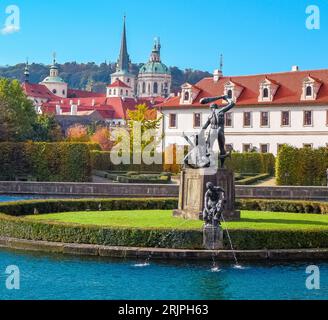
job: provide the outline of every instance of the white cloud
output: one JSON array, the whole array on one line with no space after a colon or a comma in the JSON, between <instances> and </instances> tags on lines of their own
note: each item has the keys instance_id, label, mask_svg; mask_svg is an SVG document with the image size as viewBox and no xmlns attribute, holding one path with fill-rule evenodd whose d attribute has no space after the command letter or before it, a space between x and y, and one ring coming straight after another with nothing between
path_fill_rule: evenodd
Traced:
<instances>
[{"instance_id":1,"label":"white cloud","mask_svg":"<svg viewBox=\"0 0 328 320\"><path fill-rule=\"evenodd\" d=\"M17 26L13 24L11 24L6 26L0 31L2 35L7 35L15 33L20 31L20 28Z\"/></svg>"}]
</instances>

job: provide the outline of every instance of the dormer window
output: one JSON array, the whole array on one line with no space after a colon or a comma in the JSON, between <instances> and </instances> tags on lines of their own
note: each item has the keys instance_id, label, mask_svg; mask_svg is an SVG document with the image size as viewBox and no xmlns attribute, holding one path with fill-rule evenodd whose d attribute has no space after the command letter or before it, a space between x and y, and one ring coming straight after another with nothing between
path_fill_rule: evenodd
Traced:
<instances>
[{"instance_id":1,"label":"dormer window","mask_svg":"<svg viewBox=\"0 0 328 320\"><path fill-rule=\"evenodd\" d=\"M193 103L198 96L200 92L200 89L188 83L184 83L186 84L182 85L182 90L180 98L180 104L189 105L193 104Z\"/></svg>"},{"instance_id":2,"label":"dormer window","mask_svg":"<svg viewBox=\"0 0 328 320\"><path fill-rule=\"evenodd\" d=\"M263 91L263 98L269 98L269 92L268 88L264 88Z\"/></svg>"},{"instance_id":3,"label":"dormer window","mask_svg":"<svg viewBox=\"0 0 328 320\"><path fill-rule=\"evenodd\" d=\"M316 100L317 98L317 96L322 85L322 83L321 81L310 76L309 76L303 80L303 86L301 100L303 101L312 100Z\"/></svg>"},{"instance_id":4,"label":"dormer window","mask_svg":"<svg viewBox=\"0 0 328 320\"><path fill-rule=\"evenodd\" d=\"M190 95L189 91L186 91L184 95L184 101L189 101L190 97Z\"/></svg>"},{"instance_id":5,"label":"dormer window","mask_svg":"<svg viewBox=\"0 0 328 320\"><path fill-rule=\"evenodd\" d=\"M258 102L272 102L274 99L276 93L279 88L279 84L274 81L267 78L260 83L259 94Z\"/></svg>"},{"instance_id":6,"label":"dormer window","mask_svg":"<svg viewBox=\"0 0 328 320\"><path fill-rule=\"evenodd\" d=\"M312 87L311 86L307 86L306 91L306 97L312 97Z\"/></svg>"},{"instance_id":7,"label":"dormer window","mask_svg":"<svg viewBox=\"0 0 328 320\"><path fill-rule=\"evenodd\" d=\"M240 96L244 88L244 87L241 86L237 84L232 81L230 81L226 83L224 87L224 94L228 96L230 100L231 99L235 101L233 102L237 102L237 100Z\"/></svg>"}]
</instances>

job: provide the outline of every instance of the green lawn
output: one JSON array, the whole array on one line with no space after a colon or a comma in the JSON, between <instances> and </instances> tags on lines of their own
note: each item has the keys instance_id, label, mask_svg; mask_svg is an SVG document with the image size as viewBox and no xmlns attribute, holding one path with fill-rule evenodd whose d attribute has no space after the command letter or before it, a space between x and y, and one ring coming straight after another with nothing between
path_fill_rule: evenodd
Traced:
<instances>
[{"instance_id":1,"label":"green lawn","mask_svg":"<svg viewBox=\"0 0 328 320\"><path fill-rule=\"evenodd\" d=\"M154 210L147 211L121 211L99 212L72 212L64 213L28 216L23 219L28 219L40 221L50 221L79 224L88 225L122 227L151 228L188 229L197 229L201 228L203 223L199 221L184 220L180 218L173 218L172 211ZM328 229L328 216L324 215L306 214L280 213L242 211L242 220L238 222L230 222L223 226L232 229L281 230L313 230Z\"/></svg>"}]
</instances>

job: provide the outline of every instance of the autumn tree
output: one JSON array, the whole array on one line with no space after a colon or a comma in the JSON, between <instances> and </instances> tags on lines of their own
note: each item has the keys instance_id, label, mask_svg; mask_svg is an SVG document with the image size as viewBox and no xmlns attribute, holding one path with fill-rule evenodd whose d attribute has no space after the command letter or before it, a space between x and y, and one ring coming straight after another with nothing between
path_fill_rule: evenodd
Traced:
<instances>
[{"instance_id":1,"label":"autumn tree","mask_svg":"<svg viewBox=\"0 0 328 320\"><path fill-rule=\"evenodd\" d=\"M104 127L98 127L95 132L90 138L91 142L99 144L102 150L105 151L110 151L113 145L113 143L111 140L110 135L110 131L108 128Z\"/></svg>"},{"instance_id":2,"label":"autumn tree","mask_svg":"<svg viewBox=\"0 0 328 320\"><path fill-rule=\"evenodd\" d=\"M67 140L73 142L89 142L90 140L88 133L88 129L87 127L80 124L76 124L72 126L67 130Z\"/></svg>"}]
</instances>

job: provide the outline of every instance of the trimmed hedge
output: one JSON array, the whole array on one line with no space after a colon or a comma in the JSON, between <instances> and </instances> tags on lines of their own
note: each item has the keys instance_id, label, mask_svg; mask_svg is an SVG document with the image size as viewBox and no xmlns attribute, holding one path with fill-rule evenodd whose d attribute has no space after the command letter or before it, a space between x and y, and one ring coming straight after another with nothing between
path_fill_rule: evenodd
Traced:
<instances>
[{"instance_id":1,"label":"trimmed hedge","mask_svg":"<svg viewBox=\"0 0 328 320\"><path fill-rule=\"evenodd\" d=\"M226 164L227 168L239 173L246 174L269 174L270 176L274 175L275 171L275 158L273 154L267 153L259 153L253 152L255 153L232 153L231 159L227 159Z\"/></svg>"},{"instance_id":2,"label":"trimmed hedge","mask_svg":"<svg viewBox=\"0 0 328 320\"><path fill-rule=\"evenodd\" d=\"M299 149L291 146L285 145L280 150L276 162L277 171L276 174L276 178L278 185L303 186L327 186L327 176L326 171L328 167L328 148L310 149L312 148L303 148Z\"/></svg>"},{"instance_id":3,"label":"trimmed hedge","mask_svg":"<svg viewBox=\"0 0 328 320\"><path fill-rule=\"evenodd\" d=\"M328 202L303 201L276 200L249 199L242 199L237 201L236 202L236 206L239 210L260 211L280 212L297 213L322 214L328 214Z\"/></svg>"},{"instance_id":4,"label":"trimmed hedge","mask_svg":"<svg viewBox=\"0 0 328 320\"><path fill-rule=\"evenodd\" d=\"M260 174L260 175L248 177L247 178L236 181L236 185L251 185L263 180L264 180L271 177L271 175L269 174Z\"/></svg>"},{"instance_id":5,"label":"trimmed hedge","mask_svg":"<svg viewBox=\"0 0 328 320\"><path fill-rule=\"evenodd\" d=\"M0 203L0 212L8 215L17 216L21 216L34 214L35 210L39 214L68 212L91 211L108 211L131 210L132 207L135 210L152 210L156 209L165 210L172 210L177 208L178 204L178 200L169 198L143 199L126 199L70 199L38 200L20 201L16 202Z\"/></svg>"},{"instance_id":6,"label":"trimmed hedge","mask_svg":"<svg viewBox=\"0 0 328 320\"><path fill-rule=\"evenodd\" d=\"M52 222L47 222L26 220L20 217L28 214L32 214L36 209L38 213L48 213L89 210L126 210L132 207L136 210L149 209L173 209L177 207L178 201L174 199L164 199L96 199L74 200L42 200L0 204L0 236L43 241L88 244L118 246L174 248L189 249L202 249L202 239L203 235L201 230L180 230L121 228L91 226ZM246 230L231 230L230 233L235 249L244 250L277 249L320 248L326 248L328 243L328 230L282 230ZM255 210L318 213L328 213L328 203L296 201L262 200L242 200L237 203L240 210ZM227 236L225 236L225 248L230 249Z\"/></svg>"},{"instance_id":7,"label":"trimmed hedge","mask_svg":"<svg viewBox=\"0 0 328 320\"><path fill-rule=\"evenodd\" d=\"M12 181L18 179L24 179L50 182L54 181L59 182L87 182L91 181L91 161L89 148L93 146L82 143L68 143L64 142L54 143L34 143L30 142L24 143L11 143L0 143L0 180L5 181Z\"/></svg>"},{"instance_id":8,"label":"trimmed hedge","mask_svg":"<svg viewBox=\"0 0 328 320\"><path fill-rule=\"evenodd\" d=\"M0 203L0 212L14 216L21 216L33 214L35 210L40 214L65 212L92 211L110 211L129 210L132 208L135 210L152 210L156 209L163 210L175 210L178 206L178 199L171 198L135 199L128 198L126 199L70 199L38 200L20 201L16 202ZM276 200L250 199L240 199L236 201L236 206L238 210L261 211L280 212L299 213L322 214L328 214L328 202L302 201Z\"/></svg>"},{"instance_id":9,"label":"trimmed hedge","mask_svg":"<svg viewBox=\"0 0 328 320\"><path fill-rule=\"evenodd\" d=\"M328 230L319 230L317 231L311 230L240 230L236 229L229 232L235 249L238 250L242 250L285 249L300 249L327 248L328 244ZM225 237L225 248L229 248L229 245L227 237Z\"/></svg>"},{"instance_id":10,"label":"trimmed hedge","mask_svg":"<svg viewBox=\"0 0 328 320\"><path fill-rule=\"evenodd\" d=\"M111 160L111 152L99 151L92 151L91 154L92 169L100 171L117 171L128 172L132 171L139 172L156 172L160 173L163 172L163 164L155 164L147 165L143 163L141 164L126 164L114 165Z\"/></svg>"},{"instance_id":11,"label":"trimmed hedge","mask_svg":"<svg viewBox=\"0 0 328 320\"><path fill-rule=\"evenodd\" d=\"M111 228L91 226L57 223L34 222L18 218L9 217L0 214L0 235L4 237L9 237L30 240L57 242L117 246L144 247L174 248L189 249L202 249L202 230L181 230L175 231L169 230L165 230L126 228Z\"/></svg>"}]
</instances>

